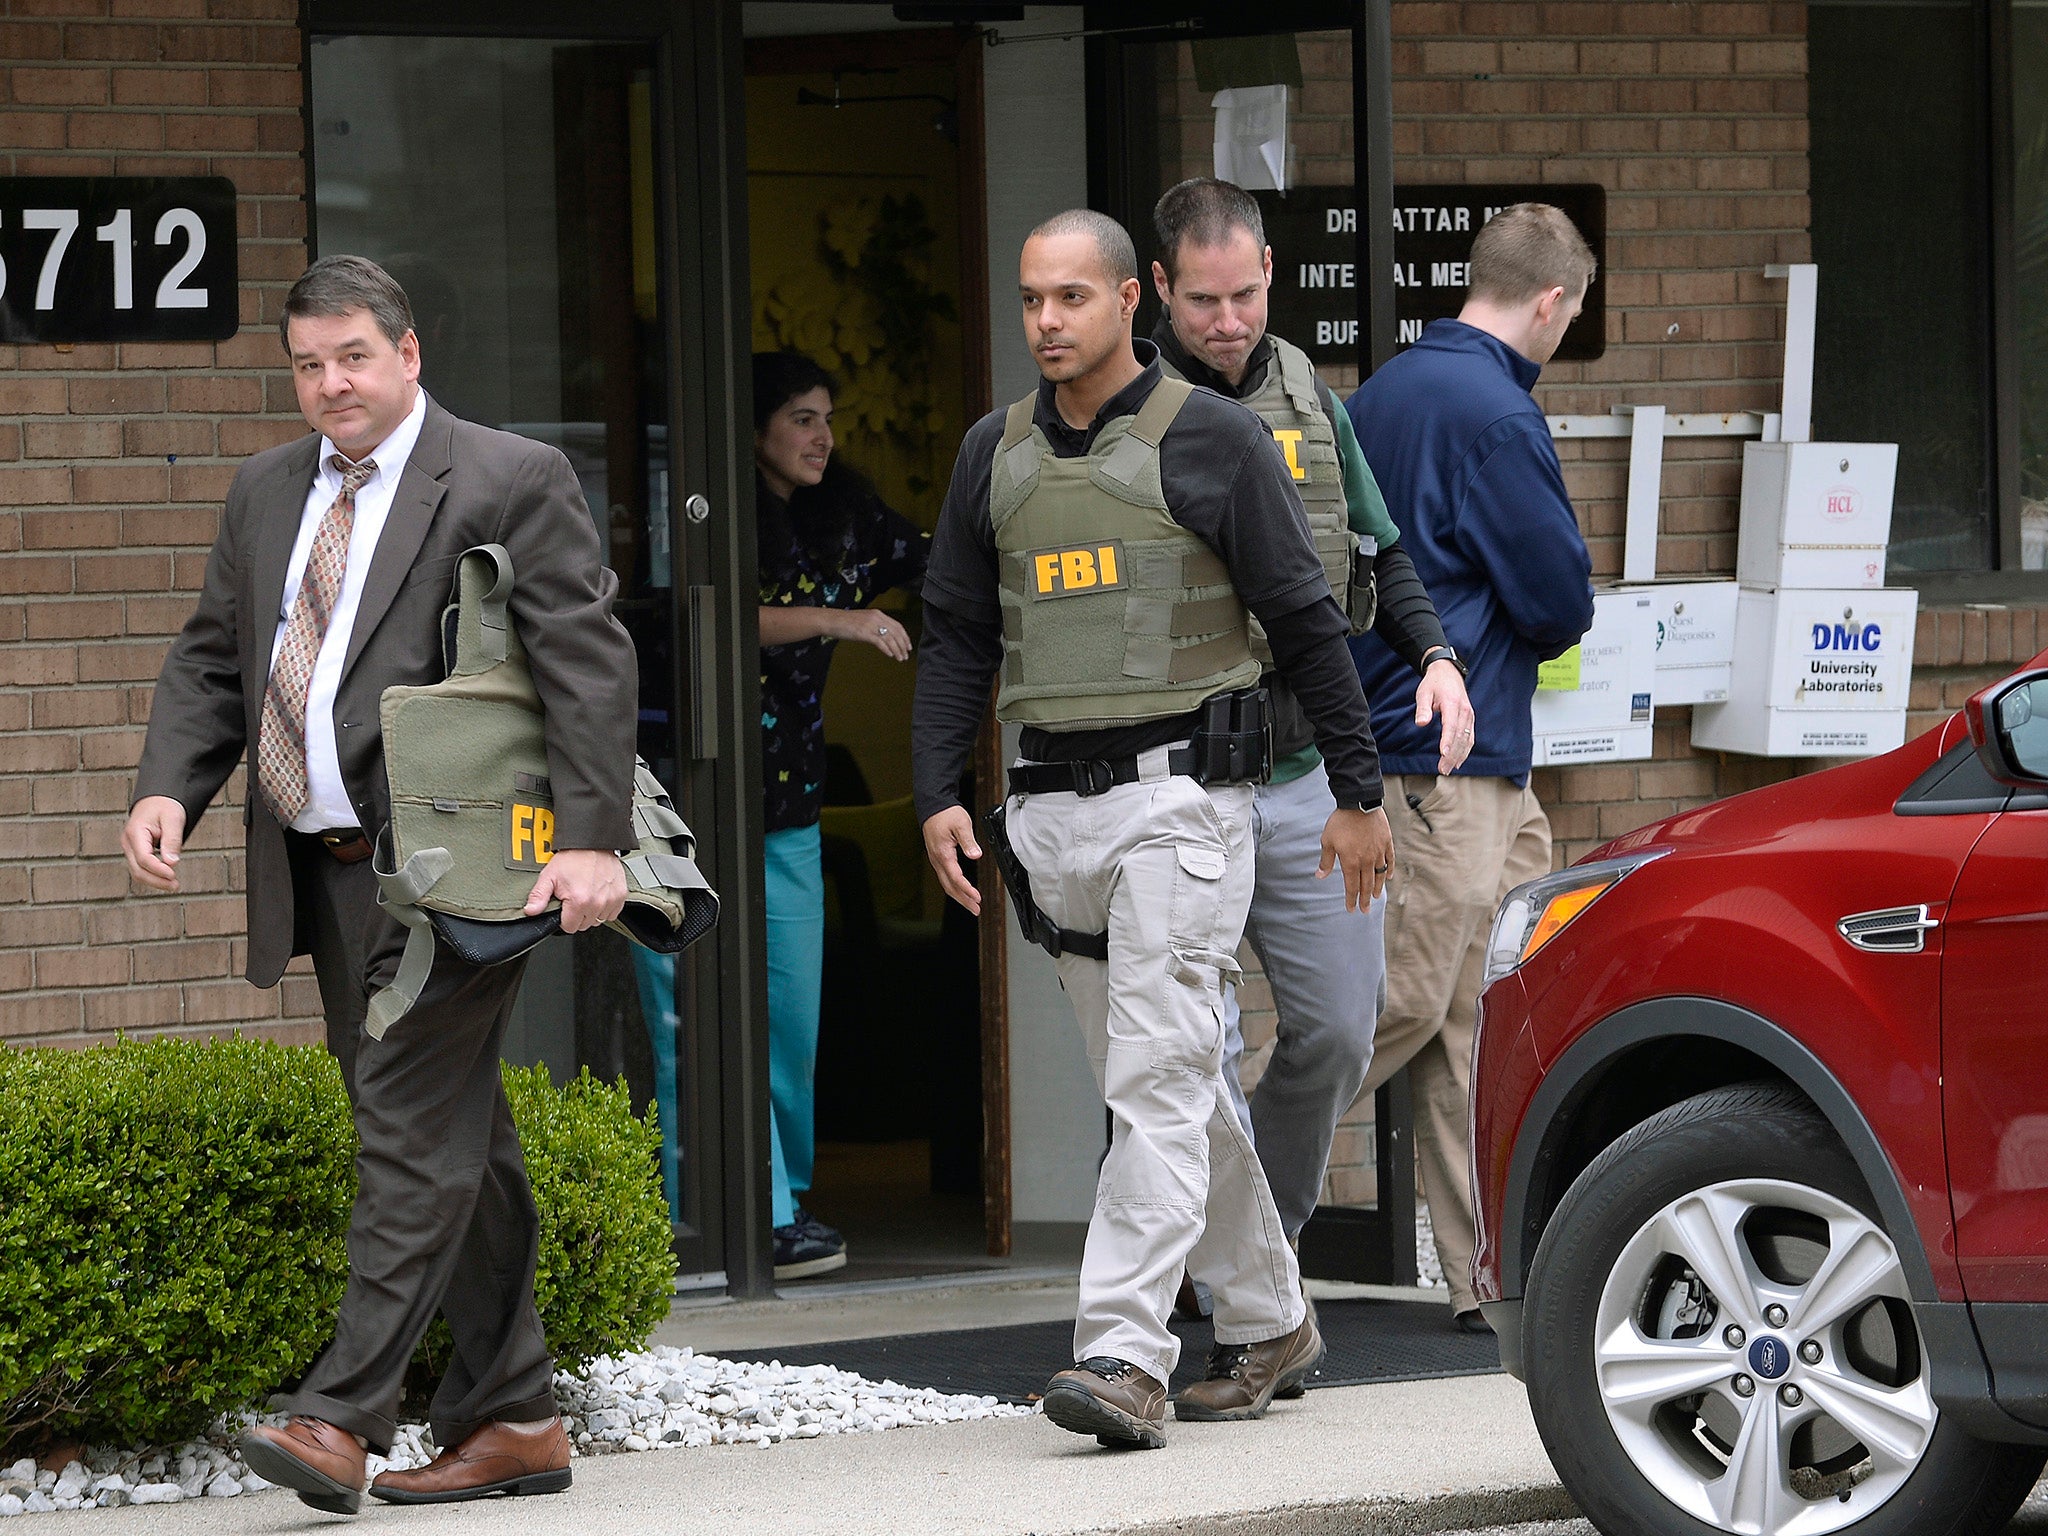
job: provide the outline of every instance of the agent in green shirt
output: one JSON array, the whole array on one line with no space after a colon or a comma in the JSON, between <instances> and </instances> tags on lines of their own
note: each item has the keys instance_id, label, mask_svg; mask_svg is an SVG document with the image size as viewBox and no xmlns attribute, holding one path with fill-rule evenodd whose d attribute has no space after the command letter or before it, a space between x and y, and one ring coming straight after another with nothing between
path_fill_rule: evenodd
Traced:
<instances>
[{"instance_id":1,"label":"agent in green shirt","mask_svg":"<svg viewBox=\"0 0 2048 1536\"><path fill-rule=\"evenodd\" d=\"M1257 202L1235 185L1198 177L1169 189L1154 209L1159 254L1152 275L1164 309L1153 334L1167 369L1245 405L1264 417L1286 455L1333 586L1370 569L1378 601L1371 629L1417 669L1417 722L1442 721L1442 772L1451 772L1470 750L1474 724L1460 665L1406 551L1346 415L1299 348L1266 331L1272 260ZM1288 1236L1294 1239L1315 1207L1337 1121L1356 1099L1369 1064L1384 967L1384 899L1362 912L1346 912L1343 890L1313 874L1320 830L1335 804L1320 756L1286 684L1269 671L1264 681L1274 694L1275 767L1255 798L1256 889L1246 930L1273 989L1278 1015L1278 1041L1255 1094L1246 1103L1235 1072L1242 1045L1235 992L1226 1003L1226 1079L1251 1130ZM1234 1362L1222 1346L1202 1391L1226 1394ZM1353 548L1371 557L1352 564Z\"/></svg>"}]
</instances>

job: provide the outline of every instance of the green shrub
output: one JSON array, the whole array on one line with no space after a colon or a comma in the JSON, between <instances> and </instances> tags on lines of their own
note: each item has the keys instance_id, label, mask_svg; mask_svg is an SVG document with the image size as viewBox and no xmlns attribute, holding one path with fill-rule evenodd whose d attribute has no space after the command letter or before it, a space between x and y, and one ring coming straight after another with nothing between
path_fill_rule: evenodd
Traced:
<instances>
[{"instance_id":1,"label":"green shrub","mask_svg":"<svg viewBox=\"0 0 2048 1536\"><path fill-rule=\"evenodd\" d=\"M0 1051L0 1444L38 1427L61 1437L161 1442L185 1435L305 1368L328 1335L347 1272L343 1238L354 1188L352 1128L338 1069L323 1050L278 1048L240 1040L207 1045L167 1041L78 1051Z\"/></svg>"},{"instance_id":2,"label":"green shrub","mask_svg":"<svg viewBox=\"0 0 2048 1536\"><path fill-rule=\"evenodd\" d=\"M355 1186L353 1129L337 1068L323 1049L239 1041L124 1043L81 1052L0 1050L0 1448L43 1436L130 1445L166 1443L199 1432L220 1412L250 1403L300 1375L329 1337L346 1274L344 1236ZM557 1091L542 1070L505 1069L506 1089L521 1131L542 1225L537 1297L549 1340L566 1366L608 1350L637 1347L664 1313L672 1268L655 1130L633 1115L627 1091L583 1076Z\"/></svg>"}]
</instances>

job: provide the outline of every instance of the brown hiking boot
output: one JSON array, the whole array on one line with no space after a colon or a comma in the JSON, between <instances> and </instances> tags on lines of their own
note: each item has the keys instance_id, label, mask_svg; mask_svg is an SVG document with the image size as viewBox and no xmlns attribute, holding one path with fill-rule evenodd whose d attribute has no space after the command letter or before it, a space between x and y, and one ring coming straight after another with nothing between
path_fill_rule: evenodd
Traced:
<instances>
[{"instance_id":1,"label":"brown hiking boot","mask_svg":"<svg viewBox=\"0 0 2048 1536\"><path fill-rule=\"evenodd\" d=\"M1046 1417L1061 1428L1077 1433L1095 1435L1100 1445L1110 1448L1163 1448L1166 1392L1162 1383L1130 1363L1110 1357L1093 1357L1053 1376L1041 1403Z\"/></svg>"},{"instance_id":2,"label":"brown hiking boot","mask_svg":"<svg viewBox=\"0 0 2048 1536\"><path fill-rule=\"evenodd\" d=\"M1232 1421L1262 1418L1279 1389L1300 1385L1323 1356L1324 1347L1314 1316L1306 1316L1293 1332L1273 1340L1244 1344L1217 1344L1210 1354L1206 1379L1183 1389L1175 1399L1176 1418L1187 1421Z\"/></svg>"},{"instance_id":3,"label":"brown hiking boot","mask_svg":"<svg viewBox=\"0 0 2048 1536\"><path fill-rule=\"evenodd\" d=\"M1313 1372L1314 1365L1310 1369L1283 1381L1275 1387L1274 1400L1297 1400L1304 1395L1307 1376ZM1319 1338L1319 1323L1316 1306L1312 1296L1307 1293L1304 1284L1302 1295L1305 1307L1305 1321L1315 1327Z\"/></svg>"}]
</instances>

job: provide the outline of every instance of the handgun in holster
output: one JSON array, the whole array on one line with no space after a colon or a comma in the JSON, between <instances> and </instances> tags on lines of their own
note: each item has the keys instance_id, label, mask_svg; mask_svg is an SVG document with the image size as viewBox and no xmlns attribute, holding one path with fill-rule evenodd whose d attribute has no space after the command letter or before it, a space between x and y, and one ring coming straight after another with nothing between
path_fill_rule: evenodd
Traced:
<instances>
[{"instance_id":1,"label":"handgun in holster","mask_svg":"<svg viewBox=\"0 0 2048 1536\"><path fill-rule=\"evenodd\" d=\"M1046 950L1054 958L1070 953L1106 961L1108 957L1108 932L1091 934L1062 928L1038 907L1032 896L1029 876L1007 836L1006 806L1000 803L987 814L986 825L989 846L1025 937Z\"/></svg>"}]
</instances>

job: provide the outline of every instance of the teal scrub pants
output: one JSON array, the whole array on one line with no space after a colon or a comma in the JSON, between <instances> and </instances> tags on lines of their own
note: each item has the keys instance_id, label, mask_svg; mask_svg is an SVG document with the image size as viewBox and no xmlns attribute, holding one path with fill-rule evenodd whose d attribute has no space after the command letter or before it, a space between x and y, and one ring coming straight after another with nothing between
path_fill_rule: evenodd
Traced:
<instances>
[{"instance_id":1,"label":"teal scrub pants","mask_svg":"<svg viewBox=\"0 0 2048 1536\"><path fill-rule=\"evenodd\" d=\"M663 1183L672 1223L681 1223L679 1118L677 1060L679 1024L676 956L653 952L637 944L630 946L642 1012L648 1033L654 1072L657 1118L662 1140L661 1159Z\"/></svg>"},{"instance_id":2,"label":"teal scrub pants","mask_svg":"<svg viewBox=\"0 0 2048 1536\"><path fill-rule=\"evenodd\" d=\"M768 974L770 1125L774 1227L788 1226L795 1221L796 1197L811 1188L814 1159L814 1094L822 983L824 896L820 826L815 825L766 833L764 840L767 969Z\"/></svg>"}]
</instances>

